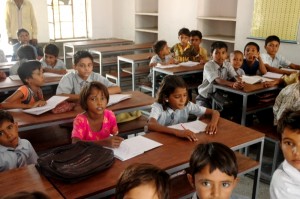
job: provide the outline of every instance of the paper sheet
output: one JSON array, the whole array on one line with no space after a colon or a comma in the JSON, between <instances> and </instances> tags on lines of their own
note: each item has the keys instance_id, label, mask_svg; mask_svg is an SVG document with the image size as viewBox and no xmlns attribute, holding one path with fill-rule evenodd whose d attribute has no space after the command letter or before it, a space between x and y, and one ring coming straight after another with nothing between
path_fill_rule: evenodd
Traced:
<instances>
[{"instance_id":1,"label":"paper sheet","mask_svg":"<svg viewBox=\"0 0 300 199\"><path fill-rule=\"evenodd\" d=\"M166 65L162 65L158 63L155 67L162 68L170 68L179 67L179 65L173 64Z\"/></svg>"},{"instance_id":2,"label":"paper sheet","mask_svg":"<svg viewBox=\"0 0 300 199\"><path fill-rule=\"evenodd\" d=\"M191 67L195 66L199 64L199 62L187 61L189 62L184 62L180 63L181 66L190 67Z\"/></svg>"},{"instance_id":3,"label":"paper sheet","mask_svg":"<svg viewBox=\"0 0 300 199\"><path fill-rule=\"evenodd\" d=\"M107 105L108 106L110 106L114 104L118 103L124 100L131 98L131 95L129 94L114 94L109 96L109 101Z\"/></svg>"},{"instance_id":4,"label":"paper sheet","mask_svg":"<svg viewBox=\"0 0 300 199\"><path fill-rule=\"evenodd\" d=\"M195 133L199 133L205 131L207 124L201 121L197 120L194 121L185 123L182 123L174 125L168 126L168 127L176 129L181 130L187 129Z\"/></svg>"},{"instance_id":5,"label":"paper sheet","mask_svg":"<svg viewBox=\"0 0 300 199\"><path fill-rule=\"evenodd\" d=\"M268 72L262 76L266 78L271 78L278 79L282 77L282 74L275 73L271 72Z\"/></svg>"},{"instance_id":6,"label":"paper sheet","mask_svg":"<svg viewBox=\"0 0 300 199\"><path fill-rule=\"evenodd\" d=\"M257 84L255 83L270 81L274 81L273 79L269 79L261 76L255 75L257 76L249 76L243 75L242 77L242 81L246 82L244 83L253 84Z\"/></svg>"}]
</instances>

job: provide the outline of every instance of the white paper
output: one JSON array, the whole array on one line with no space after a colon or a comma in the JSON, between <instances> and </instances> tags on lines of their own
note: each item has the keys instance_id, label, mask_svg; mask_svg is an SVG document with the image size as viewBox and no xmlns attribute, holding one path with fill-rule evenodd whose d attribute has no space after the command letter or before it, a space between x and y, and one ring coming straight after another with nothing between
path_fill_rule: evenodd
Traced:
<instances>
[{"instance_id":1,"label":"white paper","mask_svg":"<svg viewBox=\"0 0 300 199\"><path fill-rule=\"evenodd\" d=\"M131 97L131 95L129 94L114 94L109 96L109 101L107 105L107 106L111 106L112 105L120 102L126 99L132 98Z\"/></svg>"},{"instance_id":2,"label":"white paper","mask_svg":"<svg viewBox=\"0 0 300 199\"><path fill-rule=\"evenodd\" d=\"M141 136L136 136L125 140L121 142L120 146L118 148L114 148L112 149L114 152L115 157L123 161L127 160L136 156L142 154L147 151L160 146L163 145L160 143L155 141L140 135Z\"/></svg>"},{"instance_id":3,"label":"white paper","mask_svg":"<svg viewBox=\"0 0 300 199\"><path fill-rule=\"evenodd\" d=\"M269 79L261 76L255 75L257 76L249 76L243 75L242 77L242 81L246 82L244 83L253 84L257 84L255 83L270 81L274 81L273 79Z\"/></svg>"},{"instance_id":4,"label":"white paper","mask_svg":"<svg viewBox=\"0 0 300 199\"><path fill-rule=\"evenodd\" d=\"M207 124L201 121L197 120L195 120L195 121L183 123L178 124L169 126L168 127L180 130L184 130L187 129L195 133L199 133L205 131Z\"/></svg>"},{"instance_id":5,"label":"white paper","mask_svg":"<svg viewBox=\"0 0 300 199\"><path fill-rule=\"evenodd\" d=\"M170 68L179 67L179 65L173 64L166 65L162 65L159 63L154 67L163 68Z\"/></svg>"},{"instance_id":6,"label":"white paper","mask_svg":"<svg viewBox=\"0 0 300 199\"><path fill-rule=\"evenodd\" d=\"M22 111L24 112L35 115L39 115L50 110L54 108L60 103L64 101L70 97L64 96L52 96L51 98L47 100L47 102L45 106L32 108L30 109L26 109Z\"/></svg>"},{"instance_id":7,"label":"white paper","mask_svg":"<svg viewBox=\"0 0 300 199\"><path fill-rule=\"evenodd\" d=\"M44 77L62 77L63 75L64 74L59 74L47 72L45 72L43 73Z\"/></svg>"},{"instance_id":8,"label":"white paper","mask_svg":"<svg viewBox=\"0 0 300 199\"><path fill-rule=\"evenodd\" d=\"M19 76L20 75L10 75L9 77L10 79L15 81L16 80L21 80Z\"/></svg>"},{"instance_id":9,"label":"white paper","mask_svg":"<svg viewBox=\"0 0 300 199\"><path fill-rule=\"evenodd\" d=\"M195 66L199 64L199 62L187 61L188 62L183 62L179 64L182 66L191 67Z\"/></svg>"},{"instance_id":10,"label":"white paper","mask_svg":"<svg viewBox=\"0 0 300 199\"><path fill-rule=\"evenodd\" d=\"M274 78L278 79L282 77L282 74L275 73L271 72L267 72L267 73L263 75L263 77L268 78Z\"/></svg>"}]
</instances>

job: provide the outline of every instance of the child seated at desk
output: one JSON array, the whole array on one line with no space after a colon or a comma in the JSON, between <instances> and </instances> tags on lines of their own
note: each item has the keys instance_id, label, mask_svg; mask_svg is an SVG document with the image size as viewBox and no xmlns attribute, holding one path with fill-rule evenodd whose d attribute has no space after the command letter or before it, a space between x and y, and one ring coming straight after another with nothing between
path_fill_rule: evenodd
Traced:
<instances>
[{"instance_id":1,"label":"child seated at desk","mask_svg":"<svg viewBox=\"0 0 300 199\"><path fill-rule=\"evenodd\" d=\"M189 181L191 185L196 191L192 199L202 198L201 199L215 198L230 199L232 192L236 186L239 180L237 177L238 171L237 159L234 153L230 148L225 145L215 142L204 144L199 144L195 149L191 156L189 164L190 168L190 171L187 175Z\"/></svg>"},{"instance_id":2,"label":"child seated at desk","mask_svg":"<svg viewBox=\"0 0 300 199\"><path fill-rule=\"evenodd\" d=\"M39 61L31 60L32 61L27 61L23 62L18 70L18 74L21 80L24 84L23 86L19 87L17 91L16 91L10 96L5 100L1 103L2 108L8 109L17 108L21 108L23 109L43 106L47 103L44 99L41 87L44 83L43 68L42 70L41 64Z\"/></svg>"},{"instance_id":3,"label":"child seated at desk","mask_svg":"<svg viewBox=\"0 0 300 199\"><path fill-rule=\"evenodd\" d=\"M200 64L204 64L209 60L207 54L207 50L204 48L200 46L202 39L202 33L198 30L192 30L190 33L190 42L192 46L193 56L192 57L192 61L199 62Z\"/></svg>"},{"instance_id":4,"label":"child seated at desk","mask_svg":"<svg viewBox=\"0 0 300 199\"><path fill-rule=\"evenodd\" d=\"M230 54L230 62L232 65L236 73L237 78L238 77L242 77L240 76L245 75L245 73L243 69L241 68L243 61L243 53L241 51L237 50L236 50L231 53Z\"/></svg>"},{"instance_id":5,"label":"child seated at desk","mask_svg":"<svg viewBox=\"0 0 300 199\"><path fill-rule=\"evenodd\" d=\"M277 169L273 174L270 186L270 197L273 199L284 199L282 198L296 199L300 198L300 136L300 111L287 110L287 111L283 113L281 118L278 123L277 130L279 137L280 141L280 145L285 159L281 165Z\"/></svg>"},{"instance_id":6,"label":"child seated at desk","mask_svg":"<svg viewBox=\"0 0 300 199\"><path fill-rule=\"evenodd\" d=\"M62 77L57 88L56 93L57 95L61 95L68 96L70 101L78 101L79 99L79 94L81 90L82 87L86 84L93 81L98 81L105 85L108 89L109 94L113 94L120 93L121 91L120 87L113 83L108 80L99 74L94 72L93 71L93 58L91 54L87 51L77 51L74 55L74 67L75 71L73 72L68 73Z\"/></svg>"},{"instance_id":7,"label":"child seated at desk","mask_svg":"<svg viewBox=\"0 0 300 199\"><path fill-rule=\"evenodd\" d=\"M190 113L197 116L197 117L205 115L211 115L211 122L207 126L205 132L208 134L215 134L217 131L217 126L220 115L218 111L199 106L189 101L188 94L188 89L186 84L183 79L179 76L173 75L167 75L163 80L157 94L158 97L157 100L152 106L151 112L149 117L148 126L149 130L158 132L171 134L180 137L186 138L192 141L197 141L197 137L192 131L188 130L181 130L170 128L167 126L187 122Z\"/></svg>"},{"instance_id":8,"label":"child seated at desk","mask_svg":"<svg viewBox=\"0 0 300 199\"><path fill-rule=\"evenodd\" d=\"M145 163L136 163L129 166L124 170L119 179L116 186L116 190L115 199L142 199L140 198L147 199L169 199L169 174L163 170L151 164Z\"/></svg>"},{"instance_id":9,"label":"child seated at desk","mask_svg":"<svg viewBox=\"0 0 300 199\"><path fill-rule=\"evenodd\" d=\"M36 164L38 156L29 141L24 139L20 139L18 135L18 124L14 120L11 114L4 110L0 110L0 172L3 171L24 166L31 164Z\"/></svg>"},{"instance_id":10,"label":"child seated at desk","mask_svg":"<svg viewBox=\"0 0 300 199\"><path fill-rule=\"evenodd\" d=\"M54 44L48 43L50 44L46 44L43 49L44 55L44 56L40 61L42 64L44 72L56 73L57 74L66 74L67 72L65 64L62 60L58 59L59 52L59 48Z\"/></svg>"},{"instance_id":11,"label":"child seated at desk","mask_svg":"<svg viewBox=\"0 0 300 199\"><path fill-rule=\"evenodd\" d=\"M113 147L113 148L118 147L123 140L124 139L118 136L118 129L115 114L111 111L106 109L106 106L109 100L109 95L108 90L104 84L94 81L85 85L80 93L80 106L85 112L77 115L73 123L72 140L72 144L80 140L85 141L92 141L96 143L104 146Z\"/></svg>"},{"instance_id":12,"label":"child seated at desk","mask_svg":"<svg viewBox=\"0 0 300 199\"><path fill-rule=\"evenodd\" d=\"M176 44L172 47L170 51L174 54L175 59L176 63L186 62L190 60L192 56L192 50L191 46L189 42L190 38L190 33L189 29L185 28L181 28L178 33L178 38L180 42Z\"/></svg>"}]
</instances>

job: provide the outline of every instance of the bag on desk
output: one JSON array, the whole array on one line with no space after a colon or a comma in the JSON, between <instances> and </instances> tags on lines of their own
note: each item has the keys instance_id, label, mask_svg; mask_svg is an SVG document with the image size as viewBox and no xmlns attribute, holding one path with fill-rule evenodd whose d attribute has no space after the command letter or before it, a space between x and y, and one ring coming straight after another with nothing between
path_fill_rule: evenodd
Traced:
<instances>
[{"instance_id":1,"label":"bag on desk","mask_svg":"<svg viewBox=\"0 0 300 199\"><path fill-rule=\"evenodd\" d=\"M39 156L36 167L47 177L57 179L65 182L74 183L80 181L89 177L98 172L108 168L113 164L114 160L114 155L112 150L103 147L91 142L85 142L79 141L77 143L55 148Z\"/></svg>"},{"instance_id":2,"label":"bag on desk","mask_svg":"<svg viewBox=\"0 0 300 199\"><path fill-rule=\"evenodd\" d=\"M75 108L76 104L71 102L63 101L62 103L58 104L55 108L50 111L55 114L58 113L62 113L71 111Z\"/></svg>"}]
</instances>

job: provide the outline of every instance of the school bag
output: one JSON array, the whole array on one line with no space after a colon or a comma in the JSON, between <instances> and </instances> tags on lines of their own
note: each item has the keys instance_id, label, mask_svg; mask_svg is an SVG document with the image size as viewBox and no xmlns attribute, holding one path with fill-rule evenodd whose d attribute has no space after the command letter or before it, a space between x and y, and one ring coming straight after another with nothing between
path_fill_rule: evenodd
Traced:
<instances>
[{"instance_id":1,"label":"school bag","mask_svg":"<svg viewBox=\"0 0 300 199\"><path fill-rule=\"evenodd\" d=\"M36 166L41 172L41 173L47 177L52 178L66 182L71 183L75 183L87 178L98 172L99 172L108 168L113 164L114 160L114 155L112 150L103 147L92 142L86 142L80 141L73 144L67 145L55 148L48 151L39 156Z\"/></svg>"}]
</instances>

